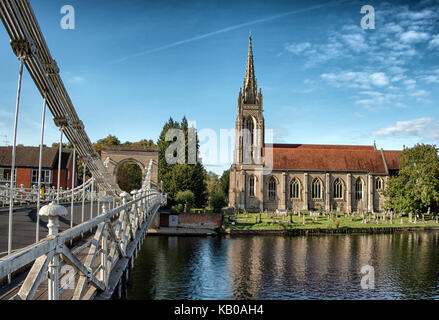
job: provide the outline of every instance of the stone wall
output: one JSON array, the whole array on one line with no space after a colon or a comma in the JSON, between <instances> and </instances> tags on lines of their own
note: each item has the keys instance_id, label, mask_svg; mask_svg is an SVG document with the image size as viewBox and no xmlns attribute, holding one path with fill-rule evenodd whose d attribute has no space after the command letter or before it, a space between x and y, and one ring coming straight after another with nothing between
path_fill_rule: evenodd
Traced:
<instances>
[{"instance_id":1,"label":"stone wall","mask_svg":"<svg viewBox=\"0 0 439 320\"><path fill-rule=\"evenodd\" d=\"M221 227L222 223L222 214L200 213L182 213L178 215L178 222L177 227L182 228L191 228L212 229L216 229ZM169 227L169 222L170 214L166 214L160 213L160 227Z\"/></svg>"}]
</instances>

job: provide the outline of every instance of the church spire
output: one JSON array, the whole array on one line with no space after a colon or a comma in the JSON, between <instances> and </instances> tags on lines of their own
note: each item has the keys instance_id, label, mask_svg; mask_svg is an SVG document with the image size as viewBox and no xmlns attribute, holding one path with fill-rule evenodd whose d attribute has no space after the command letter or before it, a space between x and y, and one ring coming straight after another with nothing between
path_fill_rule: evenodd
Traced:
<instances>
[{"instance_id":1,"label":"church spire","mask_svg":"<svg viewBox=\"0 0 439 320\"><path fill-rule=\"evenodd\" d=\"M246 73L244 81L243 88L244 103L248 104L252 104L256 103L257 89L257 81L255 77L254 71L254 67L252 47L252 38L250 34L249 39L249 47L247 61Z\"/></svg>"}]
</instances>

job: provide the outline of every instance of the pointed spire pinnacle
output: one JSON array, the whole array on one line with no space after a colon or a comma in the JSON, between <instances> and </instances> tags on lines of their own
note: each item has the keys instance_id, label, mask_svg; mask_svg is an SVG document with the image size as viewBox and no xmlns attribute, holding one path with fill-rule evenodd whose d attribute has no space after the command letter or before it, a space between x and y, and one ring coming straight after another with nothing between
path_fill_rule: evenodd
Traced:
<instances>
[{"instance_id":1,"label":"pointed spire pinnacle","mask_svg":"<svg viewBox=\"0 0 439 320\"><path fill-rule=\"evenodd\" d=\"M243 86L244 100L245 103L251 104L255 103L257 94L257 83L254 72L254 67L252 47L252 37L250 32L249 39L249 47L247 61L246 73Z\"/></svg>"}]
</instances>

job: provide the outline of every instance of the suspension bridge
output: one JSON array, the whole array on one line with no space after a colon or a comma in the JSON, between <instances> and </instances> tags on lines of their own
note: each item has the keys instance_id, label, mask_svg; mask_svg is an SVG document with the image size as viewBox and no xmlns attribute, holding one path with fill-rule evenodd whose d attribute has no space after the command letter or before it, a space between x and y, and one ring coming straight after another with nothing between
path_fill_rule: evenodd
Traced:
<instances>
[{"instance_id":1,"label":"suspension bridge","mask_svg":"<svg viewBox=\"0 0 439 320\"><path fill-rule=\"evenodd\" d=\"M9 35L11 48L18 59L18 83L15 110L10 182L0 188L0 206L7 209L7 250L4 256L0 256L0 299L22 300L39 299L59 300L108 299L122 296L129 275L129 271L146 236L148 228L161 206L166 205L166 195L159 192L156 185L151 181L152 167L158 164L152 159L145 171L141 188L128 193L121 190L114 177L108 170L93 147L59 74L60 69L51 55L32 8L28 0L0 0L0 17ZM42 97L42 115L37 186L28 189L16 186L15 172L17 136L22 79L24 68L28 71ZM51 113L54 122L60 131L57 187L41 192L45 116L47 107ZM82 185L76 187L73 178L70 190L60 188L61 158L64 137L73 145L73 177L75 177L76 159L80 159L84 166ZM24 206L36 208L35 224L18 231L14 230L14 219L19 216L17 211ZM28 238L31 231L35 240L24 247L13 250L13 241L17 236ZM40 223L47 221L47 235L40 240ZM85 176L86 169L90 170L92 178L86 181Z\"/></svg>"}]
</instances>

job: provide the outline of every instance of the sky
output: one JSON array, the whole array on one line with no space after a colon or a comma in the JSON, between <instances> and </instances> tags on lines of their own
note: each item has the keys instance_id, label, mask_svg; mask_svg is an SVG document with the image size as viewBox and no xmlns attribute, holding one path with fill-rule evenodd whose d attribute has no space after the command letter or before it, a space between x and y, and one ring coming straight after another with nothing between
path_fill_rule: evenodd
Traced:
<instances>
[{"instance_id":1,"label":"sky","mask_svg":"<svg viewBox=\"0 0 439 320\"><path fill-rule=\"evenodd\" d=\"M110 134L115 135L123 142L150 139L156 141L165 122L171 117L179 122L183 116L194 122L202 137L216 135L219 140L221 130L233 130L235 125L238 93L244 79L248 46L248 35L252 33L255 73L263 95L265 127L274 130L274 142L288 143L373 145L375 140L378 148L396 150L419 143L437 144L439 137L439 5L437 1L261 1L233 1L223 0L177 1L31 0L34 11L52 55L57 62L66 88L91 140L95 141ZM11 49L6 29L0 28L0 145L11 144L19 64ZM17 142L26 145L38 145L43 101L27 71L24 72ZM222 141L218 140L216 153L202 161L207 169L220 174L231 165L231 151L225 158L219 148ZM71 5L75 10L75 30L66 30L61 27L63 5ZM361 7L368 4L375 10L375 29L363 29ZM59 141L59 134L48 113L45 144ZM202 148L207 145L207 139L199 141Z\"/></svg>"}]
</instances>

